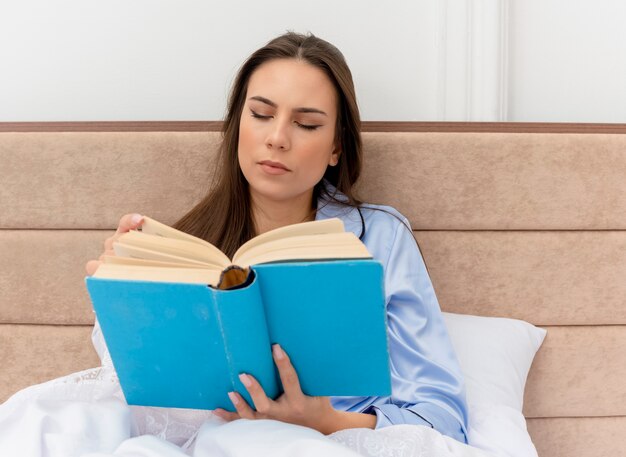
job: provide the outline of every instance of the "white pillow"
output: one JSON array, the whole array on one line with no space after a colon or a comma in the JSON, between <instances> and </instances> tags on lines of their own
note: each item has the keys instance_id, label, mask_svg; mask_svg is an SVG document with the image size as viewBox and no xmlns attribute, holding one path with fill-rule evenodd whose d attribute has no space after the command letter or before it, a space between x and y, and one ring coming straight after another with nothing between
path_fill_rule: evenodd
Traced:
<instances>
[{"instance_id":1,"label":"white pillow","mask_svg":"<svg viewBox=\"0 0 626 457\"><path fill-rule=\"evenodd\" d=\"M493 454L520 457L537 456L536 451L528 434L522 410L525 385L528 373L534 357L545 337L546 331L521 320L502 318L443 313L450 337L458 358L466 383L469 418L468 440L470 445L480 448Z\"/></svg>"}]
</instances>

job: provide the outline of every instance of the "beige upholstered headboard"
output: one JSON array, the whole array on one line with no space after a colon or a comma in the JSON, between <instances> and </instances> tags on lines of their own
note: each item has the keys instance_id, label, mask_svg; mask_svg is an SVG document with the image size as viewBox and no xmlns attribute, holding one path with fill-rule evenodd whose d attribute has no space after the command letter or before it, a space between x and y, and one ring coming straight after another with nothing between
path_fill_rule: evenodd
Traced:
<instances>
[{"instance_id":1,"label":"beige upholstered headboard","mask_svg":"<svg viewBox=\"0 0 626 457\"><path fill-rule=\"evenodd\" d=\"M450 312L519 318L547 328L549 333L535 360L527 383L524 411L540 457L618 455L626 448L626 231L626 126L601 129L593 126L569 127L569 132L551 133L551 125L425 124L370 124L368 130L389 130L365 133L365 166L360 192L365 201L394 205L410 219L432 277L442 308ZM197 130L197 124L73 124L57 127L0 124L0 402L22 387L99 364L89 341L93 317L83 282L85 261L99 256L103 242L125 212L139 212L171 223L188 210L206 190L219 133Z\"/></svg>"}]
</instances>

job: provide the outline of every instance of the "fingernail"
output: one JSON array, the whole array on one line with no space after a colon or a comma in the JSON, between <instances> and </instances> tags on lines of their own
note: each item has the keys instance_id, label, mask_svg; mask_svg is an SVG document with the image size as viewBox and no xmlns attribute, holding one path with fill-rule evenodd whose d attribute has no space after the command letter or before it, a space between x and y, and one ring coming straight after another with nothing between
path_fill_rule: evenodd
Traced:
<instances>
[{"instance_id":1,"label":"fingernail","mask_svg":"<svg viewBox=\"0 0 626 457\"><path fill-rule=\"evenodd\" d=\"M252 383L250 379L246 374L243 373L239 375L239 377L240 381L245 385L243 386L249 387L253 384Z\"/></svg>"},{"instance_id":2,"label":"fingernail","mask_svg":"<svg viewBox=\"0 0 626 457\"><path fill-rule=\"evenodd\" d=\"M236 405L240 402L239 401L235 393L233 392L228 392L228 395L231 401L234 405Z\"/></svg>"},{"instance_id":3,"label":"fingernail","mask_svg":"<svg viewBox=\"0 0 626 457\"><path fill-rule=\"evenodd\" d=\"M136 225L137 224L142 221L142 216L139 214L134 214L131 219L131 222Z\"/></svg>"},{"instance_id":4,"label":"fingernail","mask_svg":"<svg viewBox=\"0 0 626 457\"><path fill-rule=\"evenodd\" d=\"M284 353L278 344L275 344L273 347L274 356L278 359L283 359L285 355Z\"/></svg>"}]
</instances>

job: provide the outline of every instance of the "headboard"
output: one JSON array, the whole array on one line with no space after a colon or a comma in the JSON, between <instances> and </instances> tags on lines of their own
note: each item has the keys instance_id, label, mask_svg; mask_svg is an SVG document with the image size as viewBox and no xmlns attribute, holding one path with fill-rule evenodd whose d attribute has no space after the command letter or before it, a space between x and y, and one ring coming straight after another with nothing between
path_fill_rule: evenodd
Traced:
<instances>
[{"instance_id":1,"label":"headboard","mask_svg":"<svg viewBox=\"0 0 626 457\"><path fill-rule=\"evenodd\" d=\"M410 219L444 311L516 318L547 328L549 333L533 364L527 384L524 412L540 457L617 455L626 448L626 249L626 126L498 124L369 123L364 130L365 162L359 194L365 201L393 205ZM0 124L0 377L0 403L19 388L100 364L89 340L94 318L83 283L85 262L100 255L103 243L124 213L139 212L172 224L206 192L220 135L213 123L72 123L68 124Z\"/></svg>"}]
</instances>

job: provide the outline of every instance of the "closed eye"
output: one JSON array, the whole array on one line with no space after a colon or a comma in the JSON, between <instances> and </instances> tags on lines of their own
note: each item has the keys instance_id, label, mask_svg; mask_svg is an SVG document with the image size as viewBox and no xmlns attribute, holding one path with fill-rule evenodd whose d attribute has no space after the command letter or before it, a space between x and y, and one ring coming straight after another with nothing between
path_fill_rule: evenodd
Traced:
<instances>
[{"instance_id":1,"label":"closed eye","mask_svg":"<svg viewBox=\"0 0 626 457\"><path fill-rule=\"evenodd\" d=\"M297 125L302 128L306 130L315 130L319 128L321 126L317 125L311 125L301 124L297 122L296 123Z\"/></svg>"},{"instance_id":2,"label":"closed eye","mask_svg":"<svg viewBox=\"0 0 626 457\"><path fill-rule=\"evenodd\" d=\"M253 118L262 119L268 119L272 117L273 116L267 116L261 115L251 110L251 114Z\"/></svg>"},{"instance_id":3,"label":"closed eye","mask_svg":"<svg viewBox=\"0 0 626 457\"><path fill-rule=\"evenodd\" d=\"M321 125L314 125L302 124L296 121L293 122L301 128L310 131L318 129ZM259 114L252 110L249 111L251 111L251 115L252 117L257 119L266 120L272 118L273 116Z\"/></svg>"}]
</instances>

